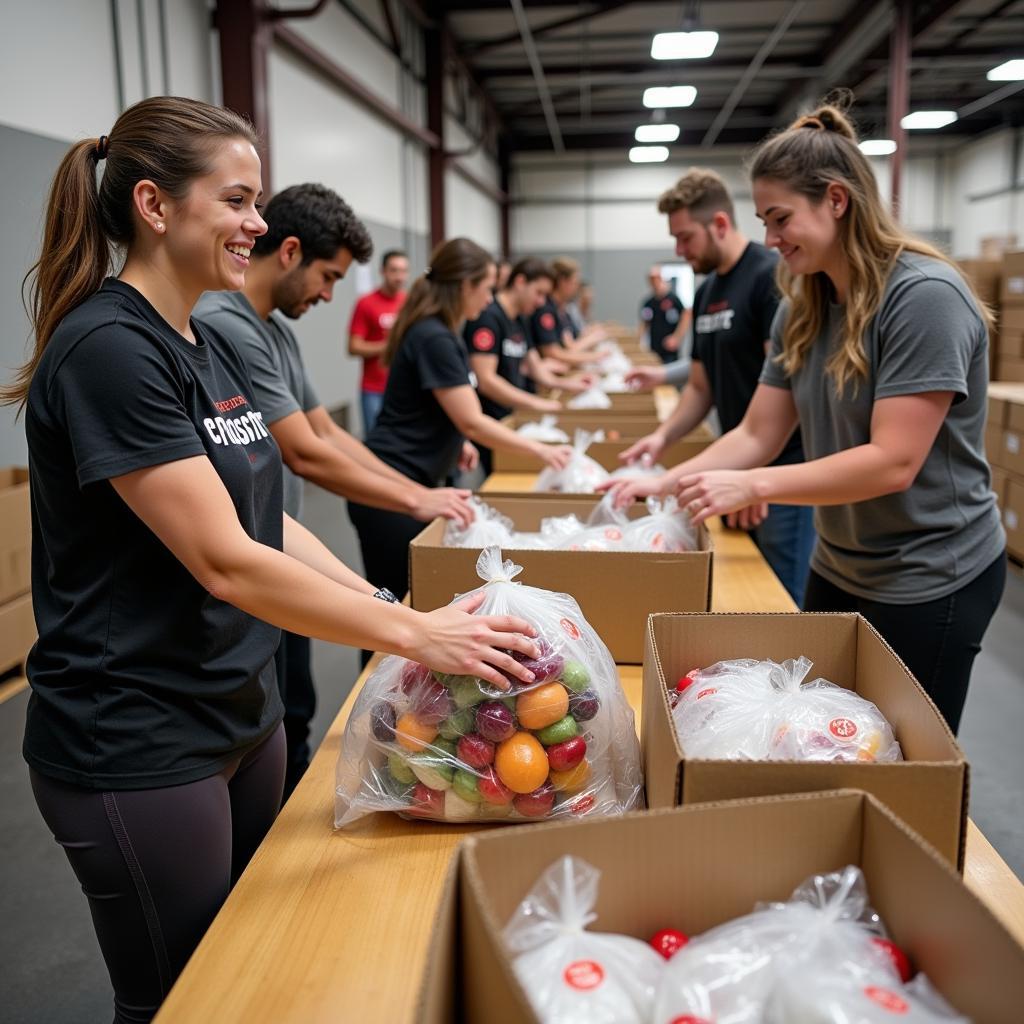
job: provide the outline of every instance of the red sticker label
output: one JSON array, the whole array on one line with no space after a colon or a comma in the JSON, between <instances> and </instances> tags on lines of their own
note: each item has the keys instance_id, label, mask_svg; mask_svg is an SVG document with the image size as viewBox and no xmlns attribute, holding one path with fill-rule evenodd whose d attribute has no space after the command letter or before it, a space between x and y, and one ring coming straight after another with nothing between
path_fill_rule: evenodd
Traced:
<instances>
[{"instance_id":1,"label":"red sticker label","mask_svg":"<svg viewBox=\"0 0 1024 1024\"><path fill-rule=\"evenodd\" d=\"M593 990L603 982L605 973L600 964L591 960L580 960L569 964L565 969L563 976L566 983L569 987L579 990Z\"/></svg>"},{"instance_id":2,"label":"red sticker label","mask_svg":"<svg viewBox=\"0 0 1024 1024\"><path fill-rule=\"evenodd\" d=\"M540 318L540 325L546 330L553 330L556 325L555 318L553 314L549 312L544 312Z\"/></svg>"},{"instance_id":3,"label":"red sticker label","mask_svg":"<svg viewBox=\"0 0 1024 1024\"><path fill-rule=\"evenodd\" d=\"M580 797L569 806L570 813L576 816L583 816L593 809L596 801L593 794L587 794Z\"/></svg>"},{"instance_id":4,"label":"red sticker label","mask_svg":"<svg viewBox=\"0 0 1024 1024\"><path fill-rule=\"evenodd\" d=\"M617 541L622 539L622 531L616 527L607 527L604 532L605 538L610 540Z\"/></svg>"},{"instance_id":5,"label":"red sticker label","mask_svg":"<svg viewBox=\"0 0 1024 1024\"><path fill-rule=\"evenodd\" d=\"M907 1014L910 1005L900 996L889 990L875 986L867 986L864 991L866 996L884 1009L895 1014Z\"/></svg>"},{"instance_id":6,"label":"red sticker label","mask_svg":"<svg viewBox=\"0 0 1024 1024\"><path fill-rule=\"evenodd\" d=\"M489 351L495 346L495 336L493 332L487 328L481 327L476 330L472 337L472 341L475 348L484 351Z\"/></svg>"},{"instance_id":7,"label":"red sticker label","mask_svg":"<svg viewBox=\"0 0 1024 1024\"><path fill-rule=\"evenodd\" d=\"M581 635L577 625L567 618L562 618L559 623L563 629L573 640L578 640Z\"/></svg>"},{"instance_id":8,"label":"red sticker label","mask_svg":"<svg viewBox=\"0 0 1024 1024\"><path fill-rule=\"evenodd\" d=\"M702 699L703 697L717 693L717 688L708 688L703 690L698 693L695 699L698 700Z\"/></svg>"},{"instance_id":9,"label":"red sticker label","mask_svg":"<svg viewBox=\"0 0 1024 1024\"><path fill-rule=\"evenodd\" d=\"M672 300L669 297L661 301L661 308L663 311L672 308L673 306Z\"/></svg>"},{"instance_id":10,"label":"red sticker label","mask_svg":"<svg viewBox=\"0 0 1024 1024\"><path fill-rule=\"evenodd\" d=\"M690 1015L684 1015L673 1018L668 1024L710 1024L712 1023L705 1018Z\"/></svg>"},{"instance_id":11,"label":"red sticker label","mask_svg":"<svg viewBox=\"0 0 1024 1024\"><path fill-rule=\"evenodd\" d=\"M829 724L829 731L836 737L840 739L849 739L855 736L858 730L856 723L847 718L835 718Z\"/></svg>"}]
</instances>

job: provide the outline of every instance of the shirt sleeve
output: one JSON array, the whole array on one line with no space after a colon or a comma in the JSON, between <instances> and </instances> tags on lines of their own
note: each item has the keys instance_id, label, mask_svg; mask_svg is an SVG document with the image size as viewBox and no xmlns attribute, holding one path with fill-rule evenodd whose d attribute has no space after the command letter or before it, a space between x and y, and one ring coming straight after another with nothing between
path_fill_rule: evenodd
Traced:
<instances>
[{"instance_id":1,"label":"shirt sleeve","mask_svg":"<svg viewBox=\"0 0 1024 1024\"><path fill-rule=\"evenodd\" d=\"M878 315L879 351L874 394L875 399L937 391L953 391L959 401L968 394L968 374L973 353L985 329L977 310L951 282L936 278L919 278L897 288L885 301Z\"/></svg>"},{"instance_id":2,"label":"shirt sleeve","mask_svg":"<svg viewBox=\"0 0 1024 1024\"><path fill-rule=\"evenodd\" d=\"M416 348L415 359L423 390L429 390L471 385L465 352L459 339L452 333L439 331L427 335Z\"/></svg>"},{"instance_id":3,"label":"shirt sleeve","mask_svg":"<svg viewBox=\"0 0 1024 1024\"><path fill-rule=\"evenodd\" d=\"M769 347L758 383L784 389L791 390L791 383L783 368L776 360L783 350L782 338L788 312L788 304L783 302L778 305L773 319L768 329Z\"/></svg>"},{"instance_id":4,"label":"shirt sleeve","mask_svg":"<svg viewBox=\"0 0 1024 1024\"><path fill-rule=\"evenodd\" d=\"M55 411L67 430L81 487L144 468L206 453L196 425L186 409L184 387L176 368L159 346L141 333L117 323L98 328L79 342L64 362L54 380L49 397Z\"/></svg>"},{"instance_id":5,"label":"shirt sleeve","mask_svg":"<svg viewBox=\"0 0 1024 1024\"><path fill-rule=\"evenodd\" d=\"M691 360L705 363L706 359L704 358L705 336L698 331L699 317L697 311L700 307L704 289L703 283L695 292L693 304L693 321L691 325L692 337Z\"/></svg>"},{"instance_id":6,"label":"shirt sleeve","mask_svg":"<svg viewBox=\"0 0 1024 1024\"><path fill-rule=\"evenodd\" d=\"M368 305L364 296L357 300L352 313L349 329L350 334L366 339L368 328Z\"/></svg>"},{"instance_id":7,"label":"shirt sleeve","mask_svg":"<svg viewBox=\"0 0 1024 1024\"><path fill-rule=\"evenodd\" d=\"M556 314L549 308L542 307L532 315L530 323L535 345L539 348L552 344L561 345L561 332Z\"/></svg>"},{"instance_id":8,"label":"shirt sleeve","mask_svg":"<svg viewBox=\"0 0 1024 1024\"><path fill-rule=\"evenodd\" d=\"M265 421L269 425L301 409L300 398L292 393L271 353L267 342L253 325L241 317L229 312L206 314L201 320L232 341L251 379L256 407L260 409Z\"/></svg>"},{"instance_id":9,"label":"shirt sleeve","mask_svg":"<svg viewBox=\"0 0 1024 1024\"><path fill-rule=\"evenodd\" d=\"M498 356L502 339L499 335L501 329L492 316L486 310L478 319L467 323L464 328L463 335L468 349L471 355L481 355Z\"/></svg>"}]
</instances>

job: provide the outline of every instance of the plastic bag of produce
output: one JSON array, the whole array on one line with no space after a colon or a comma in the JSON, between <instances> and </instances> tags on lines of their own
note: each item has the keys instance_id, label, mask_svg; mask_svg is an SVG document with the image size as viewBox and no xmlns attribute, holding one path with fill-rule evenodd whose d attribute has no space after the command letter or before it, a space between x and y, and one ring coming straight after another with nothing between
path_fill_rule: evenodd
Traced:
<instances>
[{"instance_id":1,"label":"plastic bag of produce","mask_svg":"<svg viewBox=\"0 0 1024 1024\"><path fill-rule=\"evenodd\" d=\"M661 476L666 472L665 466L654 463L650 454L645 452L637 461L614 470L610 475L612 479L632 479Z\"/></svg>"},{"instance_id":2,"label":"plastic bag of produce","mask_svg":"<svg viewBox=\"0 0 1024 1024\"><path fill-rule=\"evenodd\" d=\"M538 421L525 423L517 428L517 433L527 439L550 443L569 443L569 437L567 433L557 426L557 416L553 414L546 414Z\"/></svg>"},{"instance_id":3,"label":"plastic bag of produce","mask_svg":"<svg viewBox=\"0 0 1024 1024\"><path fill-rule=\"evenodd\" d=\"M803 683L813 664L803 657L778 664L770 661L739 660L719 662L709 668L693 670L680 680L670 701L674 703L673 718L682 749L689 758L865 762L902 761L902 753L890 725L876 706L853 692L822 679Z\"/></svg>"},{"instance_id":4,"label":"plastic bag of produce","mask_svg":"<svg viewBox=\"0 0 1024 1024\"><path fill-rule=\"evenodd\" d=\"M539 656L535 662L514 654L536 675L531 685L510 680L508 690L499 690L474 677L433 673L428 667L393 656L385 658L363 686L345 729L336 774L336 825L340 827L372 811L394 811L406 816L448 821L531 820L620 813L638 806L642 792L642 773L633 715L620 685L612 658L572 597L513 582L522 568L502 559L500 549L491 546L482 552L476 566L486 594L478 615L517 615L536 627Z\"/></svg>"},{"instance_id":5,"label":"plastic bag of produce","mask_svg":"<svg viewBox=\"0 0 1024 1024\"><path fill-rule=\"evenodd\" d=\"M573 444L573 454L565 468L560 470L548 466L540 473L534 487L536 492L592 493L598 484L606 480L610 474L593 459L585 454L591 444L604 439L604 434L600 430L594 433L583 430L576 430Z\"/></svg>"},{"instance_id":6,"label":"plastic bag of produce","mask_svg":"<svg viewBox=\"0 0 1024 1024\"><path fill-rule=\"evenodd\" d=\"M576 395L566 403L566 408L573 410L598 409L605 409L610 408L612 404L611 400L599 386L595 385Z\"/></svg>"},{"instance_id":7,"label":"plastic bag of produce","mask_svg":"<svg viewBox=\"0 0 1024 1024\"><path fill-rule=\"evenodd\" d=\"M567 855L548 867L504 928L503 938L513 957L513 969L539 1019L546 1024L647 1024L655 996L666 962L648 944L629 936L586 931L595 918L600 872L584 861Z\"/></svg>"},{"instance_id":8,"label":"plastic bag of produce","mask_svg":"<svg viewBox=\"0 0 1024 1024\"><path fill-rule=\"evenodd\" d=\"M904 955L889 942L883 923L869 904L863 873L850 865L841 871L814 876L797 888L788 902L760 904L752 914L724 923L693 939L668 962L658 994L654 1022L693 1019L734 1023L821 1021L850 1022L883 1018L799 1015L821 1013L838 991L884 993L909 1004L914 995L906 995L897 962ZM816 986L823 1002L800 998L797 992L807 993ZM915 1020L928 1021L946 1019L923 1015Z\"/></svg>"},{"instance_id":9,"label":"plastic bag of produce","mask_svg":"<svg viewBox=\"0 0 1024 1024\"><path fill-rule=\"evenodd\" d=\"M512 520L474 496L468 500L475 516L473 521L465 527L453 520L447 522L442 542L443 546L451 547L482 548L492 545L511 546L514 529Z\"/></svg>"},{"instance_id":10,"label":"plastic bag of produce","mask_svg":"<svg viewBox=\"0 0 1024 1024\"><path fill-rule=\"evenodd\" d=\"M685 509L680 508L674 495L661 500L653 497L646 498L647 515L627 521L625 532L625 550L642 551L676 553L696 550L698 546L698 533Z\"/></svg>"}]
</instances>

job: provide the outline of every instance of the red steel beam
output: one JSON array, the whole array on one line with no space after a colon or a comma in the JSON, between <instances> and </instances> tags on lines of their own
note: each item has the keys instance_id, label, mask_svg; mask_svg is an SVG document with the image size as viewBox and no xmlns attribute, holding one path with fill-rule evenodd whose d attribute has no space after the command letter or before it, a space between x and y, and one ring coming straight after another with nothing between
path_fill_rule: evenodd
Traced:
<instances>
[{"instance_id":1,"label":"red steel beam","mask_svg":"<svg viewBox=\"0 0 1024 1024\"><path fill-rule=\"evenodd\" d=\"M894 213L898 218L900 213L901 181L906 145L906 132L901 123L909 110L910 66L913 6L910 0L894 0L895 18L890 43L890 68L888 92L888 111L887 118L889 137L897 144L890 163L891 177L891 202Z\"/></svg>"}]
</instances>

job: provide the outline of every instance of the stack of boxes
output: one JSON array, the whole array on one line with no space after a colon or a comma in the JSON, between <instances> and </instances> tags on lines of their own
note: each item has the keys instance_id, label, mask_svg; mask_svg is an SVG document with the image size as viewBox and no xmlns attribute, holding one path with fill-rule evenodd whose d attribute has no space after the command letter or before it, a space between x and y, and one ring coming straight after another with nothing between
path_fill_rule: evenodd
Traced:
<instances>
[{"instance_id":1,"label":"stack of boxes","mask_svg":"<svg viewBox=\"0 0 1024 1024\"><path fill-rule=\"evenodd\" d=\"M28 470L17 467L0 468L0 675L20 666L36 636L30 591L30 564L31 536Z\"/></svg>"},{"instance_id":2,"label":"stack of boxes","mask_svg":"<svg viewBox=\"0 0 1024 1024\"><path fill-rule=\"evenodd\" d=\"M1024 383L994 383L989 386L988 418L986 432L986 448L993 475L993 488L996 493L1007 535L1008 552L1015 560L1024 561Z\"/></svg>"},{"instance_id":3,"label":"stack of boxes","mask_svg":"<svg viewBox=\"0 0 1024 1024\"><path fill-rule=\"evenodd\" d=\"M996 375L993 379L1003 381L1024 382L1024 250L1005 253L1003 260L1003 274L1000 296L1001 304L998 329Z\"/></svg>"}]
</instances>

